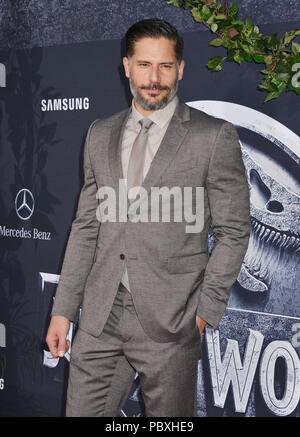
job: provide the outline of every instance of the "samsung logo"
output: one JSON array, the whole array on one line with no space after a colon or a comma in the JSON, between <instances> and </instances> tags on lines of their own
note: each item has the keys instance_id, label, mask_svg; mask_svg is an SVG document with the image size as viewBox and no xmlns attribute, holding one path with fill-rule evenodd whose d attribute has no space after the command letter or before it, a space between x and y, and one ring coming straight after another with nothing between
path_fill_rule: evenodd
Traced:
<instances>
[{"instance_id":1,"label":"samsung logo","mask_svg":"<svg viewBox=\"0 0 300 437\"><path fill-rule=\"evenodd\" d=\"M85 110L89 109L89 97L73 97L71 98L46 99L41 100L41 109L43 112L52 111L62 111Z\"/></svg>"}]
</instances>

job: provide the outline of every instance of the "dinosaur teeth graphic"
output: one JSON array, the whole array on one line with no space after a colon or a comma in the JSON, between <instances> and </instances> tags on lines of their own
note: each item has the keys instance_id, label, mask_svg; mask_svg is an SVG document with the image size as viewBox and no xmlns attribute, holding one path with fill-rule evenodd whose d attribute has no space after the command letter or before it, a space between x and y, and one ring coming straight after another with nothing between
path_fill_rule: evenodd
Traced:
<instances>
[{"instance_id":1,"label":"dinosaur teeth graphic","mask_svg":"<svg viewBox=\"0 0 300 437\"><path fill-rule=\"evenodd\" d=\"M252 230L255 234L257 238L265 242L265 243L269 243L283 249L288 249L297 251L300 245L300 238L296 235L288 235L287 233L272 229L262 224L257 221L252 216L251 220Z\"/></svg>"},{"instance_id":2,"label":"dinosaur teeth graphic","mask_svg":"<svg viewBox=\"0 0 300 437\"><path fill-rule=\"evenodd\" d=\"M268 174L256 160L249 151L249 145L243 143L241 147L249 186L251 209L251 232L248 250L238 277L239 284L245 289L251 292L259 293L268 291L271 283L272 274L275 270L280 268L280 263L284 260L286 256L291 256L300 252L300 197Z\"/></svg>"},{"instance_id":3,"label":"dinosaur teeth graphic","mask_svg":"<svg viewBox=\"0 0 300 437\"><path fill-rule=\"evenodd\" d=\"M300 251L300 236L296 234L293 235L286 232L273 229L270 227L257 221L254 217L251 217L251 233L249 247L255 247L259 248L262 244L260 256L260 252L251 251L252 255L250 256L248 251L244 260L241 271L237 280L247 289L256 292L263 292L267 291L270 284L270 279L271 275L267 264L262 265L262 263L256 260L261 256L262 258L262 252L268 250L270 253L275 250L287 251L297 253Z\"/></svg>"}]
</instances>

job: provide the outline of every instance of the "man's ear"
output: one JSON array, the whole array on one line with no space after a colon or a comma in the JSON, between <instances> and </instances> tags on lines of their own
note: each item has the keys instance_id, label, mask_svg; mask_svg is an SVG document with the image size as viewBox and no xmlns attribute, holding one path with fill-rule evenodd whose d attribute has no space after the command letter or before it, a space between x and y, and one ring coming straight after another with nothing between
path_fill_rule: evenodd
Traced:
<instances>
[{"instance_id":1,"label":"man's ear","mask_svg":"<svg viewBox=\"0 0 300 437\"><path fill-rule=\"evenodd\" d=\"M130 60L126 57L123 57L123 64L125 72L126 77L129 78L130 76L129 61Z\"/></svg>"},{"instance_id":2,"label":"man's ear","mask_svg":"<svg viewBox=\"0 0 300 437\"><path fill-rule=\"evenodd\" d=\"M184 67L185 65L185 61L183 60L182 59L179 66L178 75L178 80L181 80L183 76Z\"/></svg>"}]
</instances>

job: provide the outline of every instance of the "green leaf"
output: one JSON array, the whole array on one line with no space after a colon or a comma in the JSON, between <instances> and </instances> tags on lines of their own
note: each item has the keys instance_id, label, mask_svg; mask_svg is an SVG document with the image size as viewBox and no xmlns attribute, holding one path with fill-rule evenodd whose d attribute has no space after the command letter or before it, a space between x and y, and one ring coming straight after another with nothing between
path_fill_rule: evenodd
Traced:
<instances>
[{"instance_id":1,"label":"green leaf","mask_svg":"<svg viewBox=\"0 0 300 437\"><path fill-rule=\"evenodd\" d=\"M193 5L193 0L184 0L182 4L183 8L187 10L188 9L193 8L194 4Z\"/></svg>"},{"instance_id":2,"label":"green leaf","mask_svg":"<svg viewBox=\"0 0 300 437\"><path fill-rule=\"evenodd\" d=\"M271 82L276 88L279 92L282 92L285 87L286 87L286 83L282 81L278 80L278 75L276 80L276 78L272 78Z\"/></svg>"},{"instance_id":3,"label":"green leaf","mask_svg":"<svg viewBox=\"0 0 300 437\"><path fill-rule=\"evenodd\" d=\"M265 81L263 82L260 84L259 84L258 88L264 90L268 91L269 89L269 84Z\"/></svg>"},{"instance_id":4,"label":"green leaf","mask_svg":"<svg viewBox=\"0 0 300 437\"><path fill-rule=\"evenodd\" d=\"M242 49L243 49L246 54L250 54L250 50L248 46L244 44L241 44Z\"/></svg>"},{"instance_id":5,"label":"green leaf","mask_svg":"<svg viewBox=\"0 0 300 437\"><path fill-rule=\"evenodd\" d=\"M222 67L221 63L223 59L221 56L216 56L212 58L211 59L207 64L207 67L212 70L215 71L219 71L223 68Z\"/></svg>"},{"instance_id":6,"label":"green leaf","mask_svg":"<svg viewBox=\"0 0 300 437\"><path fill-rule=\"evenodd\" d=\"M296 29L298 30L289 31L284 33L283 38L284 44L287 45L298 35L300 35L300 29Z\"/></svg>"},{"instance_id":7,"label":"green leaf","mask_svg":"<svg viewBox=\"0 0 300 437\"><path fill-rule=\"evenodd\" d=\"M181 1L179 0L168 0L167 3L168 4L170 4L177 7L181 7Z\"/></svg>"},{"instance_id":8,"label":"green leaf","mask_svg":"<svg viewBox=\"0 0 300 437\"><path fill-rule=\"evenodd\" d=\"M274 91L270 92L264 101L265 103L269 101L278 97L281 93L278 91Z\"/></svg>"},{"instance_id":9,"label":"green leaf","mask_svg":"<svg viewBox=\"0 0 300 437\"><path fill-rule=\"evenodd\" d=\"M289 78L290 78L290 74L288 73L279 73L277 76L278 80L286 82L288 82Z\"/></svg>"},{"instance_id":10,"label":"green leaf","mask_svg":"<svg viewBox=\"0 0 300 437\"><path fill-rule=\"evenodd\" d=\"M239 64L241 64L242 63L244 59L243 55L239 52L236 52L233 57L234 61L238 63Z\"/></svg>"},{"instance_id":11,"label":"green leaf","mask_svg":"<svg viewBox=\"0 0 300 437\"><path fill-rule=\"evenodd\" d=\"M208 15L212 14L211 13L209 7L206 5L204 5L201 10L203 14Z\"/></svg>"},{"instance_id":12,"label":"green leaf","mask_svg":"<svg viewBox=\"0 0 300 437\"><path fill-rule=\"evenodd\" d=\"M238 5L237 7L236 3L233 3L230 9L229 10L229 16L233 18L237 13L238 11Z\"/></svg>"},{"instance_id":13,"label":"green leaf","mask_svg":"<svg viewBox=\"0 0 300 437\"><path fill-rule=\"evenodd\" d=\"M296 54L300 53L300 44L295 42L292 42L292 51L294 55L298 55Z\"/></svg>"},{"instance_id":14,"label":"green leaf","mask_svg":"<svg viewBox=\"0 0 300 437\"><path fill-rule=\"evenodd\" d=\"M226 14L222 13L218 13L217 15L216 13L216 19L221 20L226 20L227 18Z\"/></svg>"},{"instance_id":15,"label":"green leaf","mask_svg":"<svg viewBox=\"0 0 300 437\"><path fill-rule=\"evenodd\" d=\"M206 21L208 25L210 25L214 23L215 19L215 17L213 13Z\"/></svg>"},{"instance_id":16,"label":"green leaf","mask_svg":"<svg viewBox=\"0 0 300 437\"><path fill-rule=\"evenodd\" d=\"M227 60L232 61L233 61L235 53L236 53L236 49L230 48L228 48L227 51Z\"/></svg>"},{"instance_id":17,"label":"green leaf","mask_svg":"<svg viewBox=\"0 0 300 437\"><path fill-rule=\"evenodd\" d=\"M273 56L271 55L266 55L268 56L264 56L264 60L265 64L270 65L273 63Z\"/></svg>"},{"instance_id":18,"label":"green leaf","mask_svg":"<svg viewBox=\"0 0 300 437\"><path fill-rule=\"evenodd\" d=\"M267 48L271 50L274 49L274 50L278 49L279 45L279 40L277 38L277 34L271 34L266 40L266 44Z\"/></svg>"},{"instance_id":19,"label":"green leaf","mask_svg":"<svg viewBox=\"0 0 300 437\"><path fill-rule=\"evenodd\" d=\"M247 62L251 62L252 61L252 57L250 53L250 50L248 46L244 44L240 44L240 45L243 50L245 54L245 57L244 57Z\"/></svg>"},{"instance_id":20,"label":"green leaf","mask_svg":"<svg viewBox=\"0 0 300 437\"><path fill-rule=\"evenodd\" d=\"M212 32L216 32L218 28L218 24L214 23L215 24L212 24L211 28Z\"/></svg>"},{"instance_id":21,"label":"green leaf","mask_svg":"<svg viewBox=\"0 0 300 437\"><path fill-rule=\"evenodd\" d=\"M290 69L288 65L285 61L280 61L276 63L275 71L277 74L280 73L289 73Z\"/></svg>"},{"instance_id":22,"label":"green leaf","mask_svg":"<svg viewBox=\"0 0 300 437\"><path fill-rule=\"evenodd\" d=\"M203 22L203 18L200 13L197 7L196 7L192 9L191 12L196 22Z\"/></svg>"},{"instance_id":23,"label":"green leaf","mask_svg":"<svg viewBox=\"0 0 300 437\"><path fill-rule=\"evenodd\" d=\"M253 53L253 58L256 63L264 63L264 55L260 54L256 54L258 53L254 54Z\"/></svg>"},{"instance_id":24,"label":"green leaf","mask_svg":"<svg viewBox=\"0 0 300 437\"><path fill-rule=\"evenodd\" d=\"M292 65L296 63L300 63L300 53L297 53L299 54L290 57L288 61L288 64L291 68L292 66Z\"/></svg>"},{"instance_id":25,"label":"green leaf","mask_svg":"<svg viewBox=\"0 0 300 437\"><path fill-rule=\"evenodd\" d=\"M209 43L209 45L217 47L226 45L226 43L224 39L222 38L217 38L213 40Z\"/></svg>"},{"instance_id":26,"label":"green leaf","mask_svg":"<svg viewBox=\"0 0 300 437\"><path fill-rule=\"evenodd\" d=\"M252 23L250 18L248 16L245 21L246 26L248 27L252 26Z\"/></svg>"},{"instance_id":27,"label":"green leaf","mask_svg":"<svg viewBox=\"0 0 300 437\"><path fill-rule=\"evenodd\" d=\"M254 50L261 51L261 52L265 52L265 49L264 44L261 39L257 39L259 40L255 40L254 45Z\"/></svg>"},{"instance_id":28,"label":"green leaf","mask_svg":"<svg viewBox=\"0 0 300 437\"><path fill-rule=\"evenodd\" d=\"M208 6L204 5L201 10L200 13L203 18L203 19L207 21L213 14L209 8Z\"/></svg>"},{"instance_id":29,"label":"green leaf","mask_svg":"<svg viewBox=\"0 0 300 437\"><path fill-rule=\"evenodd\" d=\"M235 20L235 19L231 21L231 24L235 26L237 25L238 26L244 26L244 23L242 21L238 20Z\"/></svg>"}]
</instances>

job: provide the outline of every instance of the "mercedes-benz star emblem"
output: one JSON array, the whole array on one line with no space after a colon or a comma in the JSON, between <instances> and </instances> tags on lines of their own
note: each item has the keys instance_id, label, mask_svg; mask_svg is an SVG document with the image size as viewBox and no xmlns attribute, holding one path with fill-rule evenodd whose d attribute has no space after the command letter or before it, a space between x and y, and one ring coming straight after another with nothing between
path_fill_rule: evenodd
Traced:
<instances>
[{"instance_id":1,"label":"mercedes-benz star emblem","mask_svg":"<svg viewBox=\"0 0 300 437\"><path fill-rule=\"evenodd\" d=\"M19 218L23 220L28 220L31 216L33 214L34 208L34 198L32 194L29 190L24 188L19 191L16 196L15 201L15 206L16 212Z\"/></svg>"}]
</instances>

